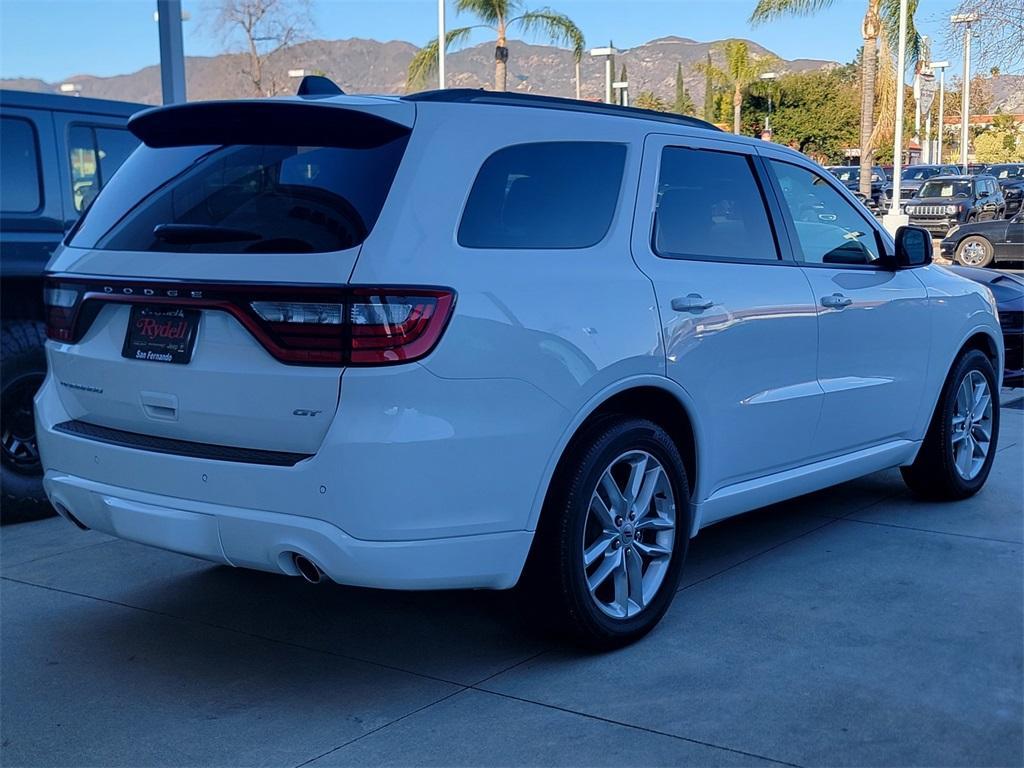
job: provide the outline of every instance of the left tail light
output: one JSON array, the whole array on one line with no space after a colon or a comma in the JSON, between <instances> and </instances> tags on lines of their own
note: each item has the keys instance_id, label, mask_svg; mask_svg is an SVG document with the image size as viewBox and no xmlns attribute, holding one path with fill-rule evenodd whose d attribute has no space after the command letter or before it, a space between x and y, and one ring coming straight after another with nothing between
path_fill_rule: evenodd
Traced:
<instances>
[{"instance_id":1,"label":"left tail light","mask_svg":"<svg viewBox=\"0 0 1024 768\"><path fill-rule=\"evenodd\" d=\"M145 303L203 308L228 312L244 325L271 355L282 362L301 365L368 366L396 364L420 359L431 352L442 336L452 312L456 295L450 289L413 287L379 287L325 288L309 286L284 286L207 284L182 287L168 283L125 281L97 283L87 280L48 278L44 288L48 338L71 344L80 341L104 303Z\"/></svg>"}]
</instances>

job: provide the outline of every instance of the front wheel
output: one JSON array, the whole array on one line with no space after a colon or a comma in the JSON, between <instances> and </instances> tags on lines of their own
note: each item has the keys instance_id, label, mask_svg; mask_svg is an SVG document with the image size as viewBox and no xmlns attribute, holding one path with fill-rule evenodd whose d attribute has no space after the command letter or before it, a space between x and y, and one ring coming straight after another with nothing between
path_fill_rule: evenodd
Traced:
<instances>
[{"instance_id":1,"label":"front wheel","mask_svg":"<svg viewBox=\"0 0 1024 768\"><path fill-rule=\"evenodd\" d=\"M992 263L994 256L994 248L989 240L981 236L968 236L957 246L956 255L956 262L962 265L981 268L986 267Z\"/></svg>"},{"instance_id":2,"label":"front wheel","mask_svg":"<svg viewBox=\"0 0 1024 768\"><path fill-rule=\"evenodd\" d=\"M617 416L597 423L576 441L548 497L531 560L527 586L534 607L555 618L560 627L582 644L598 649L616 648L639 639L656 625L672 602L688 547L691 519L687 476L680 454L670 436L654 422Z\"/></svg>"},{"instance_id":3,"label":"front wheel","mask_svg":"<svg viewBox=\"0 0 1024 768\"><path fill-rule=\"evenodd\" d=\"M959 359L948 376L923 444L915 461L911 466L901 468L903 478L912 491L923 497L938 500L960 500L976 494L986 482L996 452L999 428L999 392L991 362L981 351L971 350Z\"/></svg>"}]
</instances>

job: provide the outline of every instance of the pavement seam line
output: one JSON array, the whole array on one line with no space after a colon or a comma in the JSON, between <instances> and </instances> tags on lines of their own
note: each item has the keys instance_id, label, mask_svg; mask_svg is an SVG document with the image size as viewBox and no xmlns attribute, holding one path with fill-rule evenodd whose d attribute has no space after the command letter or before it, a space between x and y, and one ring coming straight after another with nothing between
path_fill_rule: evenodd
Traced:
<instances>
[{"instance_id":1,"label":"pavement seam line","mask_svg":"<svg viewBox=\"0 0 1024 768\"><path fill-rule=\"evenodd\" d=\"M25 561L6 566L7 571L14 570L26 565L48 559L54 557L59 557L68 554L85 550L104 545L116 543L120 540L111 537L109 540L91 543L44 555Z\"/></svg>"},{"instance_id":2,"label":"pavement seam line","mask_svg":"<svg viewBox=\"0 0 1024 768\"><path fill-rule=\"evenodd\" d=\"M906 530L947 536L951 536L1015 546L1024 546L1024 541L1015 541L989 537L923 528L886 522L863 520L855 518L843 518L842 520L847 522Z\"/></svg>"},{"instance_id":3,"label":"pavement seam line","mask_svg":"<svg viewBox=\"0 0 1024 768\"><path fill-rule=\"evenodd\" d=\"M152 609L64 589L23 580L4 575L0 579L32 587L72 596L151 614L181 622L218 630L283 646L307 651L380 668L462 688L468 687L466 683L461 683L435 676L375 661L266 636L201 620L188 618Z\"/></svg>"},{"instance_id":4,"label":"pavement seam line","mask_svg":"<svg viewBox=\"0 0 1024 768\"><path fill-rule=\"evenodd\" d=\"M579 711L556 705L525 698L494 690L478 688L474 685L467 688L471 690L541 707L601 722L651 734L670 738L711 748L725 751L795 768L803 768L799 764L793 763L759 754L679 735L594 714Z\"/></svg>"},{"instance_id":5,"label":"pavement seam line","mask_svg":"<svg viewBox=\"0 0 1024 768\"><path fill-rule=\"evenodd\" d=\"M463 686L460 690L452 692L434 701L420 707L387 723L383 724L307 760L296 765L295 768L302 768L313 763L350 745L428 709L470 689L470 686Z\"/></svg>"}]
</instances>

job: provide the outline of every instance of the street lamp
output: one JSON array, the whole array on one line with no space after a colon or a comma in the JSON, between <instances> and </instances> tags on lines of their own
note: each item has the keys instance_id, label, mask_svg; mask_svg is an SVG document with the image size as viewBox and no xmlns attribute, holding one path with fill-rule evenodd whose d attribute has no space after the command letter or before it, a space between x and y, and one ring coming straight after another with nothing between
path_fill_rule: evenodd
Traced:
<instances>
[{"instance_id":1,"label":"street lamp","mask_svg":"<svg viewBox=\"0 0 1024 768\"><path fill-rule=\"evenodd\" d=\"M939 70L939 102L938 125L938 131L936 151L934 161L937 164L941 164L942 160L943 137L944 125L944 72L949 66L949 61L931 61L927 66L929 70L934 71Z\"/></svg>"},{"instance_id":2,"label":"street lamp","mask_svg":"<svg viewBox=\"0 0 1024 768\"><path fill-rule=\"evenodd\" d=\"M759 79L768 83L768 111L765 120L764 132L769 135L771 134L771 129L770 122L772 107L772 89L770 83L774 81L778 78L778 73L774 72L765 72L759 76Z\"/></svg>"},{"instance_id":3,"label":"street lamp","mask_svg":"<svg viewBox=\"0 0 1024 768\"><path fill-rule=\"evenodd\" d=\"M596 57L606 56L605 65L605 103L613 104L613 58L618 52L610 43L608 47L595 48L590 51L590 55Z\"/></svg>"},{"instance_id":4,"label":"street lamp","mask_svg":"<svg viewBox=\"0 0 1024 768\"><path fill-rule=\"evenodd\" d=\"M628 89L629 85L628 81L617 81L612 83L612 87L617 95L614 102L622 106L629 106L629 96Z\"/></svg>"},{"instance_id":5,"label":"street lamp","mask_svg":"<svg viewBox=\"0 0 1024 768\"><path fill-rule=\"evenodd\" d=\"M950 17L951 25L964 24L964 60L962 78L960 158L964 173L968 173L968 147L969 137L968 133L970 113L970 59L971 37L971 24L980 20L981 16L977 13L957 14Z\"/></svg>"},{"instance_id":6,"label":"street lamp","mask_svg":"<svg viewBox=\"0 0 1024 768\"><path fill-rule=\"evenodd\" d=\"M904 111L904 86L906 67L906 51L908 0L900 0L899 30L897 64L897 83L895 113L895 130L893 156L893 182L892 203L889 211L883 218L883 224L893 235L899 227L908 223L908 217L900 212L900 201L902 170L903 117Z\"/></svg>"}]
</instances>

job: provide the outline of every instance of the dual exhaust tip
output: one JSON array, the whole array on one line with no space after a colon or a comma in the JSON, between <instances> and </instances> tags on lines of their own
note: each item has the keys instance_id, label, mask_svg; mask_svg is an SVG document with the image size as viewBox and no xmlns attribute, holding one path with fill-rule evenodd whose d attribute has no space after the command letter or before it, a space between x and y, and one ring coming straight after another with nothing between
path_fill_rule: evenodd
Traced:
<instances>
[{"instance_id":1,"label":"dual exhaust tip","mask_svg":"<svg viewBox=\"0 0 1024 768\"><path fill-rule=\"evenodd\" d=\"M297 553L293 555L293 562L301 577L310 584L319 584L326 578L322 570L313 562L303 555Z\"/></svg>"}]
</instances>

